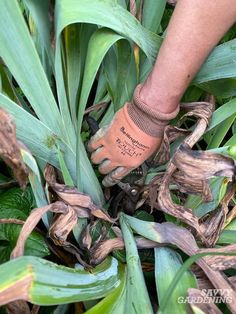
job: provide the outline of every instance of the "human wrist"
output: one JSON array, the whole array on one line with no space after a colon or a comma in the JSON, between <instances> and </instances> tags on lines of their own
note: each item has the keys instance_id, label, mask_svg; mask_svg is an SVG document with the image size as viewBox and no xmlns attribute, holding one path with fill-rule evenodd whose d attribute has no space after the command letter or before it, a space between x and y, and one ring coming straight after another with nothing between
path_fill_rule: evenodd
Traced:
<instances>
[{"instance_id":1,"label":"human wrist","mask_svg":"<svg viewBox=\"0 0 236 314\"><path fill-rule=\"evenodd\" d=\"M143 131L147 134L154 137L162 137L165 127L171 119L175 118L179 110L179 105L171 112L166 113L159 111L156 107L152 107L146 104L140 97L140 93L143 85L139 84L134 91L133 100L127 107L128 113L135 124Z\"/></svg>"},{"instance_id":2,"label":"human wrist","mask_svg":"<svg viewBox=\"0 0 236 314\"><path fill-rule=\"evenodd\" d=\"M148 80L144 82L141 89L139 94L142 101L152 109L166 114L171 113L176 110L179 106L179 102L181 97L178 93L179 92L174 92L173 89L170 93L170 88L158 88L159 84L154 82L149 78Z\"/></svg>"}]
</instances>

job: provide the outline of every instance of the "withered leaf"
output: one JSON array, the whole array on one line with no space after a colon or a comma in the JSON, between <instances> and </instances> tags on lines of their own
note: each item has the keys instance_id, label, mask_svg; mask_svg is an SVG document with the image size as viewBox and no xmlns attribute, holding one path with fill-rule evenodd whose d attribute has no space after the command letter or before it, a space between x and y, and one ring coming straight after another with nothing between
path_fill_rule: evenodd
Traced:
<instances>
[{"instance_id":1,"label":"withered leaf","mask_svg":"<svg viewBox=\"0 0 236 314\"><path fill-rule=\"evenodd\" d=\"M193 227L204 241L206 241L206 240L203 233L205 229L201 229L199 222L198 217L193 214L191 209L190 209L178 204L175 204L172 200L169 188L169 186L172 175L176 169L176 167L172 164L171 163L169 167L168 167L162 180L162 183L159 188L159 192L157 198L157 200L153 199L151 199L152 205L154 208L160 209L165 212L180 219L184 222Z\"/></svg>"},{"instance_id":2,"label":"withered leaf","mask_svg":"<svg viewBox=\"0 0 236 314\"><path fill-rule=\"evenodd\" d=\"M209 185L207 180L212 177L217 176L226 176L233 180L235 169L235 162L230 158L217 154L206 152L191 151L191 147L202 137L208 125L214 109L214 100L212 97L209 102L205 102L181 104L181 109L188 111L178 122L179 127L187 117L192 116L197 118L195 128L190 135L186 137L171 159L167 167L165 174L154 179L150 187L150 200L152 207L159 209L181 220L196 230L198 235L204 244L211 247L216 241L225 219L225 214L222 210L215 213L202 222L200 222L197 216L193 214L191 209L175 203L172 199L169 187L171 183L176 183L181 192L188 193L198 194L202 195L204 201L212 201L212 196ZM170 141L167 137L166 142ZM166 135L168 138L168 131Z\"/></svg>"},{"instance_id":3,"label":"withered leaf","mask_svg":"<svg viewBox=\"0 0 236 314\"><path fill-rule=\"evenodd\" d=\"M67 213L68 211L68 206L66 205L62 202L55 202L55 203L39 208L34 209L28 217L24 224L22 228L15 247L11 254L11 259L16 258L23 255L25 243L28 237L46 212L51 211L57 213Z\"/></svg>"},{"instance_id":4,"label":"withered leaf","mask_svg":"<svg viewBox=\"0 0 236 314\"><path fill-rule=\"evenodd\" d=\"M230 268L235 265L236 265L236 255L211 255L204 257L204 258L211 267L212 269L217 270L225 270ZM232 253L236 254L236 244L231 244L233 245L229 245L219 248L205 249L199 250L199 254L201 252L207 253L208 252L215 252L228 253Z\"/></svg>"},{"instance_id":5,"label":"withered leaf","mask_svg":"<svg viewBox=\"0 0 236 314\"><path fill-rule=\"evenodd\" d=\"M19 183L21 188L25 188L27 184L28 180L28 170L23 162L20 150L22 144L16 140L16 128L14 123L12 119L8 113L0 107L0 156L7 165L12 169L14 176Z\"/></svg>"},{"instance_id":6,"label":"withered leaf","mask_svg":"<svg viewBox=\"0 0 236 314\"><path fill-rule=\"evenodd\" d=\"M69 234L75 226L77 223L77 215L73 208L71 206L67 206L67 212L57 215L54 219L54 220L49 229L49 235L56 245L63 245L65 242Z\"/></svg>"},{"instance_id":7,"label":"withered leaf","mask_svg":"<svg viewBox=\"0 0 236 314\"><path fill-rule=\"evenodd\" d=\"M87 249L90 249L92 242L92 238L90 232L91 224L88 224L84 229L81 235L82 243L83 247Z\"/></svg>"},{"instance_id":8,"label":"withered leaf","mask_svg":"<svg viewBox=\"0 0 236 314\"><path fill-rule=\"evenodd\" d=\"M163 164L165 164L170 158L170 144L180 137L182 137L188 135L190 132L187 130L183 129L170 125L169 125L165 127L163 139L161 146L158 151L154 157L152 162L152 166L157 166Z\"/></svg>"},{"instance_id":9,"label":"withered leaf","mask_svg":"<svg viewBox=\"0 0 236 314\"><path fill-rule=\"evenodd\" d=\"M180 171L176 171L172 176L172 182L176 184L181 192L183 193L200 195L203 197L203 201L205 202L209 202L213 200L213 198L209 184L207 180L196 180L191 177L185 175L185 173Z\"/></svg>"},{"instance_id":10,"label":"withered leaf","mask_svg":"<svg viewBox=\"0 0 236 314\"><path fill-rule=\"evenodd\" d=\"M197 264L193 264L190 269L194 274L197 280L197 284L199 289L214 289L214 287L207 276L206 275L203 271Z\"/></svg>"},{"instance_id":11,"label":"withered leaf","mask_svg":"<svg viewBox=\"0 0 236 314\"><path fill-rule=\"evenodd\" d=\"M193 179L198 180L205 180L216 176L220 176L232 178L234 176L235 168L235 163L233 159L229 157L219 154L201 151L192 151L188 145L184 142L178 149L174 155L172 161L175 166L183 173L187 176Z\"/></svg>"},{"instance_id":12,"label":"withered leaf","mask_svg":"<svg viewBox=\"0 0 236 314\"><path fill-rule=\"evenodd\" d=\"M114 250L120 250L124 248L124 243L122 238L113 238L115 239L110 239L99 242L98 244L93 246L90 250L90 261L92 265L96 265L102 262L108 255L108 254Z\"/></svg>"},{"instance_id":13,"label":"withered leaf","mask_svg":"<svg viewBox=\"0 0 236 314\"><path fill-rule=\"evenodd\" d=\"M123 239L123 237L118 237L116 238L103 240L99 242L91 248L90 253L91 262L93 265L97 265L103 261L112 251L117 250L123 250L125 247ZM162 245L150 240L146 239L142 237L135 237L135 241L138 248L141 249L154 248Z\"/></svg>"},{"instance_id":14,"label":"withered leaf","mask_svg":"<svg viewBox=\"0 0 236 314\"><path fill-rule=\"evenodd\" d=\"M5 307L8 314L31 314L31 312L29 306L27 302L23 300L19 300L12 302L8 303Z\"/></svg>"},{"instance_id":15,"label":"withered leaf","mask_svg":"<svg viewBox=\"0 0 236 314\"><path fill-rule=\"evenodd\" d=\"M71 206L75 211L77 213L82 215L82 217L87 217L85 213L82 210L83 207L88 213L90 218L91 214L92 215L112 223L116 221L110 217L107 213L95 205L94 205L90 196L83 193L79 192L77 188L73 187L69 187L63 184L56 183L56 176L54 168L50 165L47 165L44 172L44 175L47 182L53 190L58 196L60 200Z\"/></svg>"},{"instance_id":16,"label":"withered leaf","mask_svg":"<svg viewBox=\"0 0 236 314\"><path fill-rule=\"evenodd\" d=\"M177 124L179 127L185 121L187 117L194 117L198 119L200 122L200 120L204 120L207 125L208 125L212 116L213 112L215 108L215 100L213 96L211 95L212 96L208 97L207 101L200 102L182 103L180 105L181 110L186 111L186 112L179 120Z\"/></svg>"}]
</instances>

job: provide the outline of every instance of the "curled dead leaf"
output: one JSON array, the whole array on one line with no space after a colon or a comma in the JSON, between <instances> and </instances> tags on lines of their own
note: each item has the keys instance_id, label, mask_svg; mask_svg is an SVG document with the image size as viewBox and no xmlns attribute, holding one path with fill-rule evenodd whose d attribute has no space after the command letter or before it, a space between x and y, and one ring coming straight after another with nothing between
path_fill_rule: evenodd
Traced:
<instances>
[{"instance_id":1,"label":"curled dead leaf","mask_svg":"<svg viewBox=\"0 0 236 314\"><path fill-rule=\"evenodd\" d=\"M125 247L123 239L123 237L118 237L116 238L103 240L99 242L91 248L90 252L91 264L93 265L97 265L101 263L112 251L117 250L123 250ZM162 245L159 244L153 241L146 239L142 237L136 237L135 240L138 249L143 249L154 248Z\"/></svg>"},{"instance_id":2,"label":"curled dead leaf","mask_svg":"<svg viewBox=\"0 0 236 314\"><path fill-rule=\"evenodd\" d=\"M73 208L71 206L67 206L67 210L64 215L64 213L59 214L54 217L54 220L49 229L49 235L50 237L56 245L63 245L66 241L67 238L69 234L77 223L77 215Z\"/></svg>"},{"instance_id":3,"label":"curled dead leaf","mask_svg":"<svg viewBox=\"0 0 236 314\"><path fill-rule=\"evenodd\" d=\"M164 164L170 160L170 144L179 138L187 136L190 132L187 130L183 129L170 125L169 125L165 127L164 134L161 146L158 151L156 155L154 157L152 161L152 166L157 166L163 164Z\"/></svg>"},{"instance_id":4,"label":"curled dead leaf","mask_svg":"<svg viewBox=\"0 0 236 314\"><path fill-rule=\"evenodd\" d=\"M25 188L27 184L28 180L28 170L23 162L20 150L22 144L16 140L16 128L14 123L12 119L8 113L0 107L0 156L7 165L12 169L14 176L18 182L21 188Z\"/></svg>"},{"instance_id":5,"label":"curled dead leaf","mask_svg":"<svg viewBox=\"0 0 236 314\"><path fill-rule=\"evenodd\" d=\"M34 209L28 217L24 224L22 228L15 247L13 250L11 254L11 259L16 258L23 255L25 243L28 237L46 212L51 211L57 213L64 213L68 212L68 206L66 205L62 202L55 202L55 203L39 208Z\"/></svg>"},{"instance_id":6,"label":"curled dead leaf","mask_svg":"<svg viewBox=\"0 0 236 314\"><path fill-rule=\"evenodd\" d=\"M219 154L201 151L194 151L190 149L189 145L185 143L178 148L172 159L173 164L186 176L187 176L193 180L205 180L216 176L220 176L227 177L231 179L233 178L235 171L235 163L233 159L229 157Z\"/></svg>"},{"instance_id":7,"label":"curled dead leaf","mask_svg":"<svg viewBox=\"0 0 236 314\"><path fill-rule=\"evenodd\" d=\"M179 190L184 193L189 193L201 195L204 201L212 201L212 196L211 191L209 186L208 179L215 176L224 176L233 181L235 174L235 162L231 158L218 154L206 152L192 151L191 149L195 143L199 140L204 133L208 125L214 109L214 100L212 97L209 102L204 102L181 104L181 110L187 111L178 122L178 128L189 117L196 117L197 121L192 133L185 138L171 159L164 174L155 178L150 186L149 191L150 201L152 208L156 208L165 212L179 219L191 227L195 229L202 242L207 246L212 246L216 241L225 219L225 213L221 210L210 215L207 219L200 221L190 208L187 208L180 204L176 204L171 197L170 184L175 183ZM167 129L165 133L166 137L166 145L167 155L169 155L169 143L177 136L173 128L169 128L169 134ZM178 129L180 133L182 129Z\"/></svg>"},{"instance_id":8,"label":"curled dead leaf","mask_svg":"<svg viewBox=\"0 0 236 314\"><path fill-rule=\"evenodd\" d=\"M91 225L89 223L84 229L81 235L82 243L83 247L89 250L92 244L92 238L90 233L90 229Z\"/></svg>"},{"instance_id":9,"label":"curled dead leaf","mask_svg":"<svg viewBox=\"0 0 236 314\"><path fill-rule=\"evenodd\" d=\"M183 193L190 194L200 195L203 197L203 201L205 202L209 202L213 200L213 198L210 187L208 181L204 180L193 180L192 177L186 176L185 172L177 171L172 175L172 182L176 184L181 192Z\"/></svg>"},{"instance_id":10,"label":"curled dead leaf","mask_svg":"<svg viewBox=\"0 0 236 314\"><path fill-rule=\"evenodd\" d=\"M51 165L47 165L44 172L44 175L47 182L52 189L59 198L61 200L65 203L71 206L78 215L81 214L79 217L89 217L92 215L96 217L107 221L112 223L116 221L110 217L108 213L96 206L92 201L90 196L83 193L79 192L77 188L73 187L69 187L63 184L56 183L56 176L55 169ZM89 216L85 215L86 210Z\"/></svg>"}]
</instances>

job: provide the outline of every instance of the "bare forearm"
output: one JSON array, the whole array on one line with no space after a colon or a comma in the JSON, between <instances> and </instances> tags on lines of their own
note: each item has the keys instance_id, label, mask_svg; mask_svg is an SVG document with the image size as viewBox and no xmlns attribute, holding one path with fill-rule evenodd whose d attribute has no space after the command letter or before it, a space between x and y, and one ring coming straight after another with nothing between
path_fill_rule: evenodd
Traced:
<instances>
[{"instance_id":1,"label":"bare forearm","mask_svg":"<svg viewBox=\"0 0 236 314\"><path fill-rule=\"evenodd\" d=\"M172 112L177 106L183 94L206 58L213 48L219 41L225 33L236 20L236 0L179 0L172 17L163 43L154 67L143 86L140 96L145 103L162 112Z\"/></svg>"}]
</instances>

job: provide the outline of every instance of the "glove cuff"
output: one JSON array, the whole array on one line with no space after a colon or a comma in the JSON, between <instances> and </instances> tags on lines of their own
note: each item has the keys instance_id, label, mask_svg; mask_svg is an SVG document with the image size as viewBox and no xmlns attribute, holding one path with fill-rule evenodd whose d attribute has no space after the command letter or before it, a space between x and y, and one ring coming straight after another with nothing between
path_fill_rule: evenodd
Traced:
<instances>
[{"instance_id":1,"label":"glove cuff","mask_svg":"<svg viewBox=\"0 0 236 314\"><path fill-rule=\"evenodd\" d=\"M149 135L155 137L162 137L164 132L165 127L168 125L170 120L176 117L179 111L179 105L172 113L163 113L157 110L155 110L143 102L140 98L140 91L143 85L139 84L136 88L134 92L133 99L132 103L129 103L127 107L128 113L133 122L144 132Z\"/></svg>"}]
</instances>

